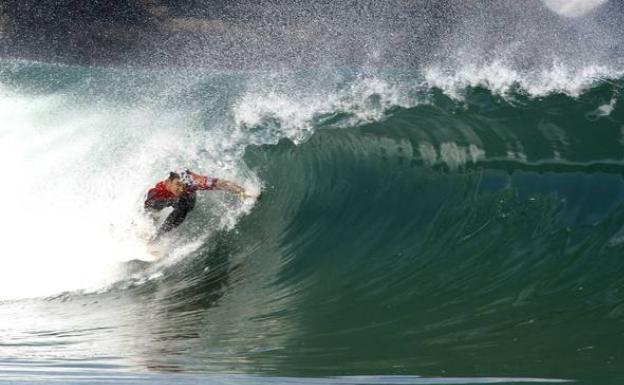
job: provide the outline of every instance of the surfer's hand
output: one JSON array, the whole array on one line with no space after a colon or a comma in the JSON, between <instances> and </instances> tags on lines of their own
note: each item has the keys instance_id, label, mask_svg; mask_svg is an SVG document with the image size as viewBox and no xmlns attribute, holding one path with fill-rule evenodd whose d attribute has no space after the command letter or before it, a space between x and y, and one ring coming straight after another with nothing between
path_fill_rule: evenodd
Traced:
<instances>
[{"instance_id":1,"label":"surfer's hand","mask_svg":"<svg viewBox=\"0 0 624 385\"><path fill-rule=\"evenodd\" d=\"M247 192L243 190L244 191L240 191L239 195L242 201L243 200L247 198L258 198L259 196L259 194L247 193Z\"/></svg>"}]
</instances>

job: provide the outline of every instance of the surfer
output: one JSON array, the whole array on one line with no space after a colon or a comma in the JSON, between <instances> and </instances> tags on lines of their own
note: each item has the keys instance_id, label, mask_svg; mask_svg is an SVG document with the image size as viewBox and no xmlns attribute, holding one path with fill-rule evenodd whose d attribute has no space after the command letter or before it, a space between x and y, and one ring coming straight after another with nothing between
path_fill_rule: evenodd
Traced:
<instances>
[{"instance_id":1,"label":"surfer","mask_svg":"<svg viewBox=\"0 0 624 385\"><path fill-rule=\"evenodd\" d=\"M168 179L159 182L147 192L147 198L144 203L145 210L152 215L166 207L173 207L174 209L167 217L156 233L154 239L178 226L182 223L189 212L194 208L196 200L196 191L201 190L222 190L237 194L242 198L253 197L257 196L246 193L244 188L233 182L201 175L194 173L186 169L183 173L170 172Z\"/></svg>"}]
</instances>

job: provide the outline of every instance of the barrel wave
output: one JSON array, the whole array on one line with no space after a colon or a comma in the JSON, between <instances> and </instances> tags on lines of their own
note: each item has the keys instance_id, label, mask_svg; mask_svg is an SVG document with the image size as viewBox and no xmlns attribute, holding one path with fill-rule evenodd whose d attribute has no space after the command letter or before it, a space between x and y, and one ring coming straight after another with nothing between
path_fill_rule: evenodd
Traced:
<instances>
[{"instance_id":1,"label":"barrel wave","mask_svg":"<svg viewBox=\"0 0 624 385\"><path fill-rule=\"evenodd\" d=\"M537 100L517 95L513 103L482 89L469 90L465 100L457 104L433 90L434 103L412 108L393 110L384 121L346 129L321 131L298 148L287 142L249 150L246 158L259 172L269 189L267 196L240 225L268 245L257 250L258 255L280 254L282 267L274 284L291 295L304 333L296 340L307 348L290 359L297 361L311 358L329 368L346 367L339 357L349 356L352 370L368 370L392 362L403 367L417 367L424 371L448 370L461 372L479 367L499 374L523 372L527 366L540 366L539 376L546 376L557 358L565 355L570 377L577 377L590 360L607 372L622 344L612 338L622 319L622 209L623 189L620 139L622 115L615 107L608 117L595 115L621 87L619 82L600 84L577 98L556 94ZM449 359L457 364L453 368L446 366ZM508 353L500 355L502 345Z\"/></svg>"}]
</instances>

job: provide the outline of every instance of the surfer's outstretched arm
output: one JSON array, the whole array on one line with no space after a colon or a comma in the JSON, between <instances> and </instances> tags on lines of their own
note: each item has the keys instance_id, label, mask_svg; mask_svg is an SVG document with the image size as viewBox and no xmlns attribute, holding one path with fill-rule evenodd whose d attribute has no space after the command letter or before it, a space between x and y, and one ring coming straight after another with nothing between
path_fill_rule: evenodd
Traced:
<instances>
[{"instance_id":1,"label":"surfer's outstretched arm","mask_svg":"<svg viewBox=\"0 0 624 385\"><path fill-rule=\"evenodd\" d=\"M216 189L230 192L236 194L240 195L241 198L248 198L257 197L257 195L248 193L243 187L233 182L225 180L217 180L215 187Z\"/></svg>"},{"instance_id":2,"label":"surfer's outstretched arm","mask_svg":"<svg viewBox=\"0 0 624 385\"><path fill-rule=\"evenodd\" d=\"M242 198L257 197L259 195L247 193L245 189L241 186L234 182L222 179L212 178L194 173L187 169L186 173L192 178L192 182L195 187L199 190L220 190L230 192L238 195Z\"/></svg>"},{"instance_id":3,"label":"surfer's outstretched arm","mask_svg":"<svg viewBox=\"0 0 624 385\"><path fill-rule=\"evenodd\" d=\"M226 180L217 180L215 187L216 189L231 192L236 194L240 194L245 192L245 189L239 185L233 182Z\"/></svg>"}]
</instances>

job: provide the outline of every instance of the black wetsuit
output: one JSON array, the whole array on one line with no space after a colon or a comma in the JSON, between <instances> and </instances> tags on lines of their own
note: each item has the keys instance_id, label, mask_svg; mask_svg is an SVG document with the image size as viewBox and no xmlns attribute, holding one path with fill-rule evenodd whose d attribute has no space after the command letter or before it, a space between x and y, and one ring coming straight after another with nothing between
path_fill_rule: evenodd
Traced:
<instances>
[{"instance_id":1,"label":"black wetsuit","mask_svg":"<svg viewBox=\"0 0 624 385\"><path fill-rule=\"evenodd\" d=\"M188 213L195 207L196 199L196 192L194 192L184 193L180 198L161 200L150 198L149 193L144 205L146 211L154 213L163 209L166 207L173 207L174 209L167 217L157 232L156 238L178 226L184 221Z\"/></svg>"}]
</instances>

